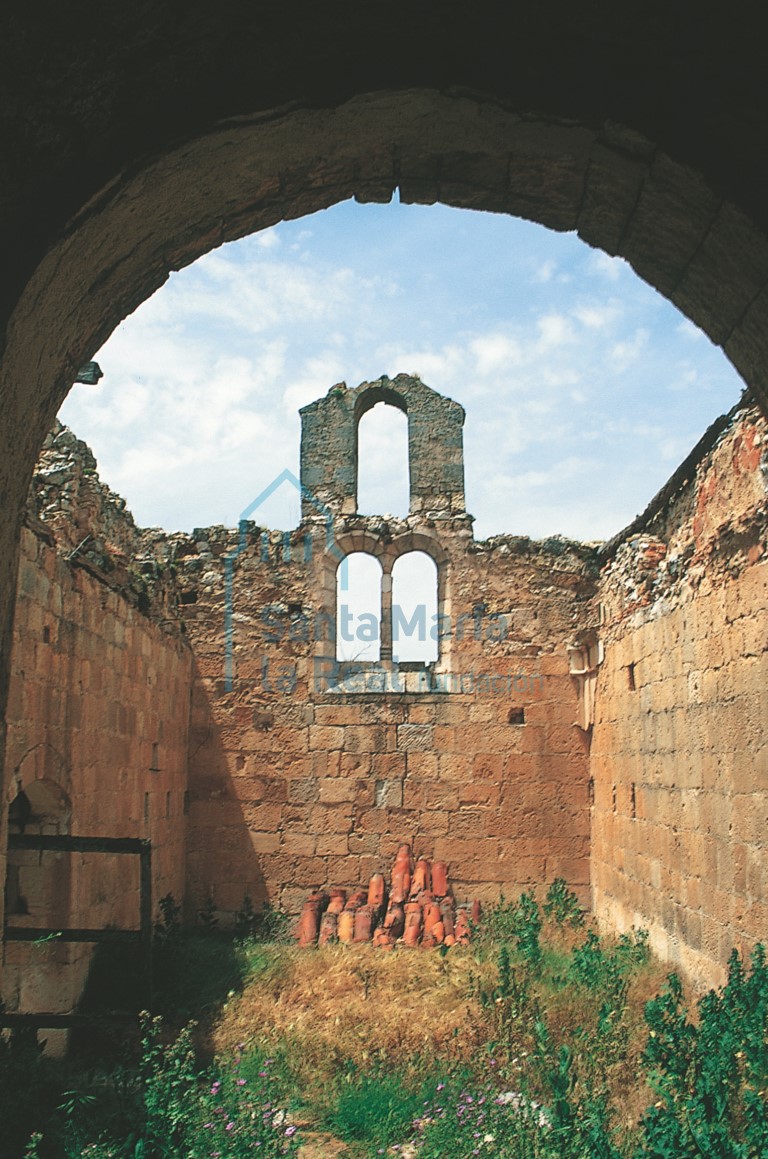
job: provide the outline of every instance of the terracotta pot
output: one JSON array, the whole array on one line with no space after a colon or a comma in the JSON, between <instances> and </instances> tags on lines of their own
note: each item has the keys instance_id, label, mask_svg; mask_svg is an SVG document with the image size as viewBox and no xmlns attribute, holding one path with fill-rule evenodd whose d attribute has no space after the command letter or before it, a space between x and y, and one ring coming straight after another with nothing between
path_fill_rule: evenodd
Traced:
<instances>
[{"instance_id":1,"label":"terracotta pot","mask_svg":"<svg viewBox=\"0 0 768 1159\"><path fill-rule=\"evenodd\" d=\"M471 920L476 925L480 923L481 919L481 903L479 899L475 899L472 901L471 912Z\"/></svg>"},{"instance_id":2,"label":"terracotta pot","mask_svg":"<svg viewBox=\"0 0 768 1159\"><path fill-rule=\"evenodd\" d=\"M445 897L448 893L449 889L448 882L447 863L440 861L435 861L432 865L432 890L436 897Z\"/></svg>"},{"instance_id":3,"label":"terracotta pot","mask_svg":"<svg viewBox=\"0 0 768 1159\"><path fill-rule=\"evenodd\" d=\"M385 896L385 880L383 874L377 873L372 876L369 885L367 899L367 904L371 906L376 910L380 910L383 908Z\"/></svg>"},{"instance_id":4,"label":"terracotta pot","mask_svg":"<svg viewBox=\"0 0 768 1159\"><path fill-rule=\"evenodd\" d=\"M415 897L424 890L430 890L431 886L431 879L429 863L426 859L420 859L416 864L412 880L410 893L411 897Z\"/></svg>"},{"instance_id":5,"label":"terracotta pot","mask_svg":"<svg viewBox=\"0 0 768 1159\"><path fill-rule=\"evenodd\" d=\"M410 888L411 878L410 871L405 870L393 871L391 881L391 886L390 897L394 901L402 904L407 899Z\"/></svg>"},{"instance_id":6,"label":"terracotta pot","mask_svg":"<svg viewBox=\"0 0 768 1159\"><path fill-rule=\"evenodd\" d=\"M405 926L403 938L404 944L409 947L414 947L418 945L421 938L422 928L422 914L421 907L416 903L411 903L406 907Z\"/></svg>"},{"instance_id":7,"label":"terracotta pot","mask_svg":"<svg viewBox=\"0 0 768 1159\"><path fill-rule=\"evenodd\" d=\"M367 942L371 940L374 918L374 911L372 906L366 904L359 907L355 912L354 927L354 942L358 943Z\"/></svg>"},{"instance_id":8,"label":"terracotta pot","mask_svg":"<svg viewBox=\"0 0 768 1159\"><path fill-rule=\"evenodd\" d=\"M320 901L308 899L303 906L296 932L296 936L300 947L305 947L316 944L320 921Z\"/></svg>"},{"instance_id":9,"label":"terracotta pot","mask_svg":"<svg viewBox=\"0 0 768 1159\"><path fill-rule=\"evenodd\" d=\"M400 847L394 863L391 876L392 890L397 900L402 901L406 900L411 887L412 871L411 847L406 844Z\"/></svg>"},{"instance_id":10,"label":"terracotta pot","mask_svg":"<svg viewBox=\"0 0 768 1159\"><path fill-rule=\"evenodd\" d=\"M329 908L323 916L321 920L319 933L318 944L322 946L334 943L338 941L338 915Z\"/></svg>"},{"instance_id":11,"label":"terracotta pot","mask_svg":"<svg viewBox=\"0 0 768 1159\"><path fill-rule=\"evenodd\" d=\"M433 901L425 904L423 910L423 917L424 935L426 936L431 934L434 926L441 921L441 915L439 906Z\"/></svg>"},{"instance_id":12,"label":"terracotta pot","mask_svg":"<svg viewBox=\"0 0 768 1159\"><path fill-rule=\"evenodd\" d=\"M345 907L346 901L346 892L342 890L332 890L328 907L326 912L338 915L342 912Z\"/></svg>"},{"instance_id":13,"label":"terracotta pot","mask_svg":"<svg viewBox=\"0 0 768 1159\"><path fill-rule=\"evenodd\" d=\"M411 848L409 844L404 844L399 847L396 857L394 869L398 870L404 868L410 873L412 869L412 861Z\"/></svg>"},{"instance_id":14,"label":"terracotta pot","mask_svg":"<svg viewBox=\"0 0 768 1159\"><path fill-rule=\"evenodd\" d=\"M384 920L383 929L389 933L395 940L403 935L405 924L405 914L403 905L391 901Z\"/></svg>"},{"instance_id":15,"label":"terracotta pot","mask_svg":"<svg viewBox=\"0 0 768 1159\"><path fill-rule=\"evenodd\" d=\"M352 942L354 936L355 918L355 910L347 908L338 916L337 923L337 931L339 941L347 944Z\"/></svg>"}]
</instances>

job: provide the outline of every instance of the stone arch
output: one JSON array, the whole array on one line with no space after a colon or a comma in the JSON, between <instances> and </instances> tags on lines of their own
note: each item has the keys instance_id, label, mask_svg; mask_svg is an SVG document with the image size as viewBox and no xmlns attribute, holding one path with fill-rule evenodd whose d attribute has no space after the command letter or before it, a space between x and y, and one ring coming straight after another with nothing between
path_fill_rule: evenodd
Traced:
<instances>
[{"instance_id":1,"label":"stone arch","mask_svg":"<svg viewBox=\"0 0 768 1159\"><path fill-rule=\"evenodd\" d=\"M11 849L7 853L4 896L5 918L8 927L28 926L38 928L69 927L75 882L71 855L60 851ZM12 1011L65 1010L70 1008L85 967L83 947L52 943L38 948L33 944L4 940L1 998L6 1008ZM70 831L72 802L61 784L43 777L25 778L21 774L13 784L17 790L6 813L10 833L62 835ZM65 1048L66 1032L56 1031L48 1035L47 1051L55 1053Z\"/></svg>"},{"instance_id":2,"label":"stone arch","mask_svg":"<svg viewBox=\"0 0 768 1159\"><path fill-rule=\"evenodd\" d=\"M381 642L381 660L388 663L392 657L392 571L398 559L414 551L428 554L435 564L437 579L437 612L441 624L451 624L451 608L449 554L437 536L421 531L408 531L390 538L363 528L338 533L322 558L320 583L319 587L321 602L320 615L324 623L336 623L337 574L345 558L354 553L368 554L378 561L382 569ZM439 642L438 659L441 668L448 668L451 649L451 636L449 631ZM316 640L315 651L317 660L329 658L328 641Z\"/></svg>"},{"instance_id":3,"label":"stone arch","mask_svg":"<svg viewBox=\"0 0 768 1159\"><path fill-rule=\"evenodd\" d=\"M436 664L440 658L441 639L439 630L441 610L439 594L439 571L437 563L429 552L415 550L398 554L392 565L392 637L393 661L396 657L399 663L418 662L426 664ZM428 575L418 574L417 600L413 600L414 592L408 590L408 582L403 579L403 568L417 558L429 561ZM417 564L423 574L424 564Z\"/></svg>"},{"instance_id":4,"label":"stone arch","mask_svg":"<svg viewBox=\"0 0 768 1159\"><path fill-rule=\"evenodd\" d=\"M37 781L69 787L70 771L68 760L50 742L42 741L33 745L25 751L11 772L8 788L8 802L23 788L29 795L30 787ZM61 792L66 791L62 787Z\"/></svg>"},{"instance_id":5,"label":"stone arch","mask_svg":"<svg viewBox=\"0 0 768 1159\"><path fill-rule=\"evenodd\" d=\"M459 404L433 390L416 376L400 373L392 380L386 375L349 390L344 382L334 385L325 396L302 408L301 469L304 518L313 515L313 503L321 502L337 515L357 515L358 451L358 425L361 417L380 401L396 407L408 417L408 453L410 484L409 514L434 513L440 517L464 513L463 427L465 412Z\"/></svg>"},{"instance_id":6,"label":"stone arch","mask_svg":"<svg viewBox=\"0 0 768 1159\"><path fill-rule=\"evenodd\" d=\"M354 442L355 488L356 513L366 515L388 514L395 518L407 518L411 508L411 490L410 421L406 402L399 393L383 390L377 399L364 396L359 401L366 405L356 406ZM387 441L386 465L387 477L387 498L383 504L373 504L366 492L366 476L370 477L371 468L362 451L365 444L371 449L373 437L380 436L384 431Z\"/></svg>"},{"instance_id":7,"label":"stone arch","mask_svg":"<svg viewBox=\"0 0 768 1159\"><path fill-rule=\"evenodd\" d=\"M34 915L33 925L41 926L58 921L66 924L70 901L70 856L59 853L11 850L8 855L5 893L9 915ZM72 803L68 794L59 782L43 777L24 777L19 766L10 793L11 798L7 810L9 832L21 833L64 835L70 831Z\"/></svg>"},{"instance_id":8,"label":"stone arch","mask_svg":"<svg viewBox=\"0 0 768 1159\"><path fill-rule=\"evenodd\" d=\"M369 551L354 551L344 555L336 570L337 585L335 594L336 632L336 661L356 661L360 659L378 662L380 658L381 638L381 604L383 573L381 558ZM371 560L378 569L377 577L378 601L375 607L366 607L360 604L362 590L365 586L363 578L359 575L349 576L348 565L351 559ZM371 635L369 623L366 629L363 641L362 626L358 630L362 632L358 638L356 630L354 644L345 634L343 623L340 620L340 612L347 599L351 606L350 614L357 619L363 613L368 620L372 614L378 622L376 639ZM345 583L350 588L345 597Z\"/></svg>"},{"instance_id":9,"label":"stone arch","mask_svg":"<svg viewBox=\"0 0 768 1159\"><path fill-rule=\"evenodd\" d=\"M95 352L117 323L166 280L169 273L225 241L354 196L361 201L388 201L397 187L404 201L448 204L520 215L561 231L576 229L585 241L627 258L637 271L717 341L761 399L768 393L768 241L743 212L688 166L660 151L652 141L609 120L597 124L571 119L522 116L506 102L478 92L410 89L360 94L332 108L293 107L236 119L195 135L119 173L73 215L28 276L7 324L0 377L9 454L0 459L0 489L9 499L1 515L3 623L8 626L15 565L13 545L36 452L81 363ZM4 700L7 674L1 673L0 698Z\"/></svg>"},{"instance_id":10,"label":"stone arch","mask_svg":"<svg viewBox=\"0 0 768 1159\"><path fill-rule=\"evenodd\" d=\"M270 7L250 16L244 4L214 15L194 0L181 30L172 4L137 5L119 24L94 18L86 30L77 22L15 11L3 48L12 64L0 71L16 109L18 76L46 75L49 82L27 111L37 130L11 142L4 154L14 158L2 228L10 243L0 307L3 358L0 376L7 454L0 458L0 598L0 706L5 699L16 558L14 546L35 453L80 364L96 351L113 327L177 269L227 239L347 198L387 201L396 186L405 200L511 212L560 230L576 229L588 243L621 255L721 346L764 404L768 391L768 244L763 199L765 98L741 85L742 76L759 75L761 39L750 19L684 21L660 8L642 29L618 5L591 18L565 4L528 5L505 16L501 5L423 13L403 4L355 17L302 3L288 15ZM78 86L60 62L78 60Z\"/></svg>"}]
</instances>

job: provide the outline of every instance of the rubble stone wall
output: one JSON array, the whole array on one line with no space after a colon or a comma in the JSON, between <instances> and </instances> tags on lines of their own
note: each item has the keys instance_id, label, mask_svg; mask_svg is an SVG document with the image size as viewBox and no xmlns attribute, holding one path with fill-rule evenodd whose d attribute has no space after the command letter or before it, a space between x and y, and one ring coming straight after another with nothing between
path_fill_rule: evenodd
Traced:
<instances>
[{"instance_id":1,"label":"rubble stone wall","mask_svg":"<svg viewBox=\"0 0 768 1159\"><path fill-rule=\"evenodd\" d=\"M592 873L595 910L605 929L623 929L632 924L648 927L656 951L708 985L721 980L727 955L735 944L747 950L768 931L768 754L764 727L768 714L768 565L766 553L766 421L754 411L734 418L664 506L647 519L644 527L619 546L601 581L605 659L599 673L591 768L593 780Z\"/></svg>"},{"instance_id":2,"label":"rubble stone wall","mask_svg":"<svg viewBox=\"0 0 768 1159\"><path fill-rule=\"evenodd\" d=\"M407 412L410 474L410 512L465 512L462 430L465 414L463 408L453 400L442 396L425 385L418 377L400 374L392 381L386 376L350 390L344 382L334 385L325 396L302 408L301 479L304 488L302 509L305 517L316 515L321 504L335 514L354 514L357 510L358 455L357 450L357 429L361 415L381 401Z\"/></svg>"}]
</instances>

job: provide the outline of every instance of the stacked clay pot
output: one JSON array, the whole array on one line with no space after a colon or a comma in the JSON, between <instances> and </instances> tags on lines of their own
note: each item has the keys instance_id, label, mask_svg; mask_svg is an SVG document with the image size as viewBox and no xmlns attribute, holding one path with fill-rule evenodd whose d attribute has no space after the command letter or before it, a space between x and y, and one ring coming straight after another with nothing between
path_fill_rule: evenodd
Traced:
<instances>
[{"instance_id":1,"label":"stacked clay pot","mask_svg":"<svg viewBox=\"0 0 768 1159\"><path fill-rule=\"evenodd\" d=\"M296 933L299 946L304 947L315 944L318 938L321 916L329 901L328 895L321 891L316 891L309 896L305 902L300 917Z\"/></svg>"},{"instance_id":2,"label":"stacked clay pot","mask_svg":"<svg viewBox=\"0 0 768 1159\"><path fill-rule=\"evenodd\" d=\"M408 947L424 947L467 945L471 936L471 927L480 921L480 904L477 900L457 910L450 885L447 862L419 858L414 865L410 844L404 844L399 847L391 873L391 885L388 892L384 875L378 872L371 877L368 888L351 892L335 887L326 892L317 890L306 899L297 927L296 936L300 946L327 945L338 941L345 944L372 942L379 949L390 950L399 942Z\"/></svg>"},{"instance_id":3,"label":"stacked clay pot","mask_svg":"<svg viewBox=\"0 0 768 1159\"><path fill-rule=\"evenodd\" d=\"M390 897L392 902L402 905L407 901L411 887L412 865L410 845L404 844L399 848L392 871Z\"/></svg>"}]
</instances>

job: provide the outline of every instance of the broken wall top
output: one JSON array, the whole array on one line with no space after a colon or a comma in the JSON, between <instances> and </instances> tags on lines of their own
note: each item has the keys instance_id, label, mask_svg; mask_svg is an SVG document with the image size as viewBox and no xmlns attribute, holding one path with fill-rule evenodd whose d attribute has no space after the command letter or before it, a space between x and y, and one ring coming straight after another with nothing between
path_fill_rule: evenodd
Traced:
<instances>
[{"instance_id":1,"label":"broken wall top","mask_svg":"<svg viewBox=\"0 0 768 1159\"><path fill-rule=\"evenodd\" d=\"M333 515L348 515L357 513L358 449L358 425L362 416L380 401L399 408L408 417L408 451L410 478L410 513L440 518L465 514L463 439L464 410L458 403L437 393L415 376L399 374L393 380L385 376L349 390L344 382L334 385L324 397L301 409L302 432L301 449L302 517L306 519L329 512Z\"/></svg>"}]
</instances>

